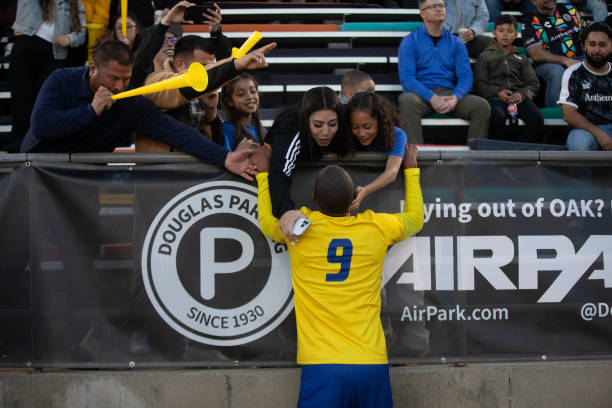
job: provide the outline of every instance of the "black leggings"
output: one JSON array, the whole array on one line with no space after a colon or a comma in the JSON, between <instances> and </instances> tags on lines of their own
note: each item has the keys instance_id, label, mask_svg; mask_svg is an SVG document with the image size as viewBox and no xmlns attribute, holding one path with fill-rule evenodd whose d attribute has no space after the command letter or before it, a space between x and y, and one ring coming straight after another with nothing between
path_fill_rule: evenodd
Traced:
<instances>
[{"instance_id":1,"label":"black leggings","mask_svg":"<svg viewBox=\"0 0 612 408\"><path fill-rule=\"evenodd\" d=\"M17 35L15 39L10 58L9 80L11 95L12 117L12 136L5 146L0 147L10 152L18 152L21 142L30 126L30 116L38 93L44 81L54 69L63 65L61 61L56 61L53 56L52 44L36 36Z\"/></svg>"},{"instance_id":2,"label":"black leggings","mask_svg":"<svg viewBox=\"0 0 612 408\"><path fill-rule=\"evenodd\" d=\"M514 127L505 125L507 114L507 104L498 99L489 99L488 101L491 107L491 113L489 127L489 138L513 141L536 143L542 143L544 136L543 118L538 108L532 101L528 99L517 105L518 111L518 117L525 122L525 126Z\"/></svg>"}]
</instances>

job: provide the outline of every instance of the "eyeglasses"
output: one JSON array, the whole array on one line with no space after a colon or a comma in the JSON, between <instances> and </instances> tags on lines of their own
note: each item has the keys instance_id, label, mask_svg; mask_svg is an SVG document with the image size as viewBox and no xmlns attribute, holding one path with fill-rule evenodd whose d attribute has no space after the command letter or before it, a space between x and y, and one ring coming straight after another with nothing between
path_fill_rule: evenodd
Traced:
<instances>
[{"instance_id":1,"label":"eyeglasses","mask_svg":"<svg viewBox=\"0 0 612 408\"><path fill-rule=\"evenodd\" d=\"M435 3L437 4L433 4L423 7L421 10L436 9L442 9L446 8L446 5L443 3Z\"/></svg>"},{"instance_id":2,"label":"eyeglasses","mask_svg":"<svg viewBox=\"0 0 612 408\"><path fill-rule=\"evenodd\" d=\"M130 31L135 30L137 26L133 24L127 24L126 27L126 31ZM115 28L116 31L121 31L122 29L122 25L118 24L120 25L116 25Z\"/></svg>"},{"instance_id":3,"label":"eyeglasses","mask_svg":"<svg viewBox=\"0 0 612 408\"><path fill-rule=\"evenodd\" d=\"M177 40L178 42L178 37L172 36L168 36L170 37L165 37L164 41L164 45L166 43L176 44Z\"/></svg>"}]
</instances>

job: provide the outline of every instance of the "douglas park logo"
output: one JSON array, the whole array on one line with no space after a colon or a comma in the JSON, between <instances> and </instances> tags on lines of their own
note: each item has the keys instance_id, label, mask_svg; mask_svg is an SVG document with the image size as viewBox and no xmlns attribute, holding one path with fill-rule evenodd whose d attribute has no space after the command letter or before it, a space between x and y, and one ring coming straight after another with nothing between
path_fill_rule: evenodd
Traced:
<instances>
[{"instance_id":1,"label":"douglas park logo","mask_svg":"<svg viewBox=\"0 0 612 408\"><path fill-rule=\"evenodd\" d=\"M188 338L201 343L220 346L234 346L248 343L260 338L278 326L293 309L293 296L288 253L285 246L266 238L260 231L257 216L257 188L246 184L228 181L216 181L201 184L187 189L170 200L157 214L146 235L141 258L144 284L149 298L158 314L175 330Z\"/></svg>"}]
</instances>

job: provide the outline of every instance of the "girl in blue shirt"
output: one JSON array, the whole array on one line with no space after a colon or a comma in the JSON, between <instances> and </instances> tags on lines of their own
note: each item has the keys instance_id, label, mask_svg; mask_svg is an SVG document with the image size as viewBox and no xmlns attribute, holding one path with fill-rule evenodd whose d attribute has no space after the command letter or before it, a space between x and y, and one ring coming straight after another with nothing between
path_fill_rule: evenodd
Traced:
<instances>
[{"instance_id":1,"label":"girl in blue shirt","mask_svg":"<svg viewBox=\"0 0 612 408\"><path fill-rule=\"evenodd\" d=\"M230 151L234 151L240 142L245 139L250 139L262 144L265 137L265 132L261 124L258 112L259 102L258 87L256 82L253 77L246 73L241 73L240 76L223 87L221 96L224 109L226 116L226 120L223 124L224 134L224 147Z\"/></svg>"},{"instance_id":2,"label":"girl in blue shirt","mask_svg":"<svg viewBox=\"0 0 612 408\"><path fill-rule=\"evenodd\" d=\"M349 139L351 151L385 151L387 159L385 170L368 185L356 187L356 196L349 211L357 210L362 200L367 196L394 181L401 167L407 139L406 133L398 127L399 121L399 116L396 108L382 96L372 92L361 92L352 97L345 108L346 121L350 124Z\"/></svg>"}]
</instances>

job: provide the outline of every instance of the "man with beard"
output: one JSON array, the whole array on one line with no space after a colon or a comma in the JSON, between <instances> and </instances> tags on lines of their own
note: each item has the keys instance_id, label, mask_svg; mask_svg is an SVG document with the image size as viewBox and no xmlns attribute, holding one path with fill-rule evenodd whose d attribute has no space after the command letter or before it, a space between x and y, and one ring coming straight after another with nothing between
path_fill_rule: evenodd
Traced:
<instances>
[{"instance_id":1,"label":"man with beard","mask_svg":"<svg viewBox=\"0 0 612 408\"><path fill-rule=\"evenodd\" d=\"M585 45L586 61L581 64L572 66L565 71L562 80L562 86L559 103L562 108L564 120L573 127L568 136L566 144L569 150L587 151L598 150L612 150L612 72L611 65L608 61L612 48L612 29L607 25L601 22L590 25L585 31Z\"/></svg>"}]
</instances>

